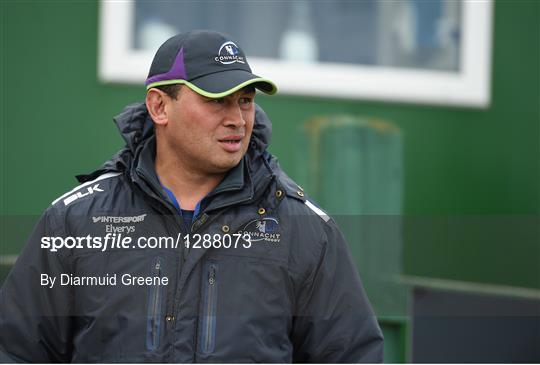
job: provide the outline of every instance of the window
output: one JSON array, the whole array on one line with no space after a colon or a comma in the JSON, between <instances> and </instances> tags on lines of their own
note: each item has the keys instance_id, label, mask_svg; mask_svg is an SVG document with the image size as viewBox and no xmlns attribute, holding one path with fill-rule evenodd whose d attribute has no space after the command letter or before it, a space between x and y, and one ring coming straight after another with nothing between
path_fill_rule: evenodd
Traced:
<instances>
[{"instance_id":1,"label":"window","mask_svg":"<svg viewBox=\"0 0 540 365\"><path fill-rule=\"evenodd\" d=\"M282 93L358 99L386 100L406 102L484 107L489 104L490 84L491 19L492 5L491 0L462 2L449 0L355 1L259 1L213 1L159 2L134 0L118 2L102 1L101 6L100 65L100 78L107 82L133 82L142 85L156 49L165 40L176 33L193 29L213 29L230 34L244 48L254 72L274 80Z\"/></svg>"}]
</instances>

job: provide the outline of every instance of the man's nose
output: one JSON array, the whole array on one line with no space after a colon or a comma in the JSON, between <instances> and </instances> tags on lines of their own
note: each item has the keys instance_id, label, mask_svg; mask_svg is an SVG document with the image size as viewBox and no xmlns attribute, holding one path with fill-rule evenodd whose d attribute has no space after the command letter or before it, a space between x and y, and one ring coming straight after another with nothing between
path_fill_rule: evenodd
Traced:
<instances>
[{"instance_id":1,"label":"man's nose","mask_svg":"<svg viewBox=\"0 0 540 365\"><path fill-rule=\"evenodd\" d=\"M228 107L224 122L225 126L243 127L246 123L243 116L242 111L239 105L237 103L236 105L231 103Z\"/></svg>"}]
</instances>

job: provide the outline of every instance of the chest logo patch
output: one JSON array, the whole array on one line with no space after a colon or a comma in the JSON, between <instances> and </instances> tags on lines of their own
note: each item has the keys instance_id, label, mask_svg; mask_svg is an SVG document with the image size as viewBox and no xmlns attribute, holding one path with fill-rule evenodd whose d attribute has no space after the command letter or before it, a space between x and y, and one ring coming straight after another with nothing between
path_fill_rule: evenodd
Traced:
<instances>
[{"instance_id":1,"label":"chest logo patch","mask_svg":"<svg viewBox=\"0 0 540 365\"><path fill-rule=\"evenodd\" d=\"M271 242L276 243L280 242L281 238L281 233L279 233L279 221L275 218L270 217L266 217L261 219L256 219L251 221L245 225L241 232L242 234L246 233L249 234L252 242L263 241Z\"/></svg>"}]
</instances>

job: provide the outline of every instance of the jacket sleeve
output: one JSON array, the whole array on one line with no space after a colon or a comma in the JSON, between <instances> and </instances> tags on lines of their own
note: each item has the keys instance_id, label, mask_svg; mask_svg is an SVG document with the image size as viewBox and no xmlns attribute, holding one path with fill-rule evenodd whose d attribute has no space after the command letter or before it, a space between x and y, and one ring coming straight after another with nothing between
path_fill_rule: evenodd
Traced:
<instances>
[{"instance_id":1,"label":"jacket sleeve","mask_svg":"<svg viewBox=\"0 0 540 365\"><path fill-rule=\"evenodd\" d=\"M59 285L60 273L67 273L63 265L60 251L54 252L41 248L41 238L45 236L60 236L62 231L56 223L60 220L51 213L53 209L49 208L40 219L33 231L27 244L17 260L0 291L0 361L5 362L69 362L71 358L70 320L69 314L71 298L69 287ZM42 273L57 278L53 288L41 284Z\"/></svg>"},{"instance_id":2,"label":"jacket sleeve","mask_svg":"<svg viewBox=\"0 0 540 365\"><path fill-rule=\"evenodd\" d=\"M293 330L294 362L337 363L377 363L383 361L383 337L374 313L364 291L361 281L344 238L334 222L330 221L326 226L326 235L322 247L322 252L317 266L306 280L297 297L296 314L293 320Z\"/></svg>"}]
</instances>

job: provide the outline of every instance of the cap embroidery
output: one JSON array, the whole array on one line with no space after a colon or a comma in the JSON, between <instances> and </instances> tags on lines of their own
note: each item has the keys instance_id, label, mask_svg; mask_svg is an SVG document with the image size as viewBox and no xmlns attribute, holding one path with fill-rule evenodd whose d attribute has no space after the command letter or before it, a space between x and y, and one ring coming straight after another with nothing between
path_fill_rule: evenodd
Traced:
<instances>
[{"instance_id":1,"label":"cap embroidery","mask_svg":"<svg viewBox=\"0 0 540 365\"><path fill-rule=\"evenodd\" d=\"M214 60L223 64L232 64L237 62L244 64L245 60L243 56L239 55L239 48L235 43L231 41L227 41L221 45L218 52L218 56L215 57Z\"/></svg>"}]
</instances>

